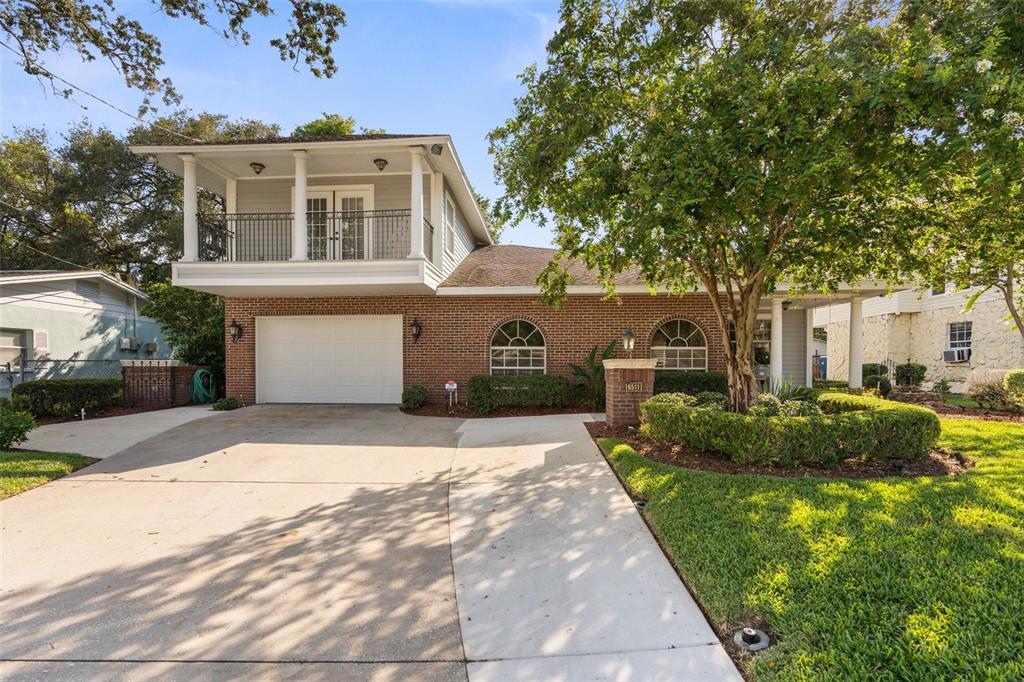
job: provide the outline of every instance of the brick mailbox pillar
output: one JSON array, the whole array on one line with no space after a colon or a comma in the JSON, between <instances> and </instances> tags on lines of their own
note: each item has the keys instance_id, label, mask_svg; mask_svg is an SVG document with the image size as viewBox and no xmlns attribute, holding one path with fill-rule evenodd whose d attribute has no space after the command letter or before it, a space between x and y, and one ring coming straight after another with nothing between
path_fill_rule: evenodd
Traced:
<instances>
[{"instance_id":1,"label":"brick mailbox pillar","mask_svg":"<svg viewBox=\"0 0 1024 682\"><path fill-rule=\"evenodd\" d=\"M613 428L623 426L640 424L639 404L653 396L656 360L652 359L610 359L604 360L606 391L606 417L608 425Z\"/></svg>"}]
</instances>

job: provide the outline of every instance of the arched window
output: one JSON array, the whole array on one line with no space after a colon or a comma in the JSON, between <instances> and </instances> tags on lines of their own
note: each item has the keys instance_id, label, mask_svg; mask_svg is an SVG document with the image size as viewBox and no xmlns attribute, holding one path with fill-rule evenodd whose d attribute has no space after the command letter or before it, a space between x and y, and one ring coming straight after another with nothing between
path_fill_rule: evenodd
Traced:
<instances>
[{"instance_id":1,"label":"arched window","mask_svg":"<svg viewBox=\"0 0 1024 682\"><path fill-rule=\"evenodd\" d=\"M492 375L525 374L545 374L546 365L545 342L542 334L533 323L523 320L514 320L502 324L492 335L490 346L490 370Z\"/></svg>"},{"instance_id":2,"label":"arched window","mask_svg":"<svg viewBox=\"0 0 1024 682\"><path fill-rule=\"evenodd\" d=\"M705 336L695 324L687 320L678 319L665 322L657 331L652 339L651 348L652 358L657 359L659 368L685 370L707 370L707 346Z\"/></svg>"}]
</instances>

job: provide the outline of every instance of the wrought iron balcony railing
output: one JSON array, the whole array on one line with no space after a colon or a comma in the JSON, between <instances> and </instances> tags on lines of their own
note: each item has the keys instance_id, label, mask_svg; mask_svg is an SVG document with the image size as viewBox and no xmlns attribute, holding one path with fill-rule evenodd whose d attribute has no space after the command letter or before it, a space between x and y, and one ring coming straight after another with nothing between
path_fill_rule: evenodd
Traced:
<instances>
[{"instance_id":1,"label":"wrought iron balcony railing","mask_svg":"<svg viewBox=\"0 0 1024 682\"><path fill-rule=\"evenodd\" d=\"M411 213L409 209L386 209L370 211L307 212L307 255L309 260L384 260L405 258L409 255L411 233L410 229ZM200 214L199 219L199 260L206 261L250 262L291 260L293 215L289 213L237 213L233 214ZM432 259L432 225L424 220L424 250L428 259Z\"/></svg>"}]
</instances>

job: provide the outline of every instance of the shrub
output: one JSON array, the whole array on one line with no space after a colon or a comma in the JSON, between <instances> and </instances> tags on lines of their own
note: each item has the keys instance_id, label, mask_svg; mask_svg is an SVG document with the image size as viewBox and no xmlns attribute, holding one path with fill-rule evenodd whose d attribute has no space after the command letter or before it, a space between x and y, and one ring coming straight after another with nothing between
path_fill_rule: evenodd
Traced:
<instances>
[{"instance_id":1,"label":"shrub","mask_svg":"<svg viewBox=\"0 0 1024 682\"><path fill-rule=\"evenodd\" d=\"M470 408L479 412L487 413L504 406L528 406L561 407L566 404L568 385L565 379L557 375L479 375L471 377L468 383L468 392L467 401Z\"/></svg>"},{"instance_id":2,"label":"shrub","mask_svg":"<svg viewBox=\"0 0 1024 682\"><path fill-rule=\"evenodd\" d=\"M933 382L932 386L932 390L939 393L943 395L949 394L951 391L951 382L947 379L943 378Z\"/></svg>"},{"instance_id":3,"label":"shrub","mask_svg":"<svg viewBox=\"0 0 1024 682\"><path fill-rule=\"evenodd\" d=\"M830 390L843 390L848 389L848 381L832 380L813 380L813 386L815 389Z\"/></svg>"},{"instance_id":4,"label":"shrub","mask_svg":"<svg viewBox=\"0 0 1024 682\"><path fill-rule=\"evenodd\" d=\"M694 404L700 407L724 410L728 408L729 402L729 397L721 393L710 391L704 391L694 396Z\"/></svg>"},{"instance_id":5,"label":"shrub","mask_svg":"<svg viewBox=\"0 0 1024 682\"><path fill-rule=\"evenodd\" d=\"M909 362L895 366L894 374L898 385L907 385L920 386L926 375L926 366L921 364Z\"/></svg>"},{"instance_id":6,"label":"shrub","mask_svg":"<svg viewBox=\"0 0 1024 682\"><path fill-rule=\"evenodd\" d=\"M763 393L758 396L757 403L749 409L747 414L753 416L766 417L777 416L781 413L782 401L775 395L771 393Z\"/></svg>"},{"instance_id":7,"label":"shrub","mask_svg":"<svg viewBox=\"0 0 1024 682\"><path fill-rule=\"evenodd\" d=\"M27 440L27 433L37 426L34 417L28 412L15 410L8 407L0 408L0 450L6 450Z\"/></svg>"},{"instance_id":8,"label":"shrub","mask_svg":"<svg viewBox=\"0 0 1024 682\"><path fill-rule=\"evenodd\" d=\"M777 381L773 381L767 392L777 397L780 401L795 400L811 400L814 396L814 390L804 385L795 384L788 379L783 378Z\"/></svg>"},{"instance_id":9,"label":"shrub","mask_svg":"<svg viewBox=\"0 0 1024 682\"><path fill-rule=\"evenodd\" d=\"M882 363L864 363L862 366L862 379L865 383L870 376L888 376L888 367Z\"/></svg>"},{"instance_id":10,"label":"shrub","mask_svg":"<svg viewBox=\"0 0 1024 682\"><path fill-rule=\"evenodd\" d=\"M1010 402L1020 409L1024 410L1024 369L1008 370L1004 377L1004 386Z\"/></svg>"},{"instance_id":11,"label":"shrub","mask_svg":"<svg viewBox=\"0 0 1024 682\"><path fill-rule=\"evenodd\" d=\"M401 405L403 409L410 410L415 410L421 408L427 403L428 397L427 389L421 385L415 384L407 387L403 390L401 398Z\"/></svg>"},{"instance_id":12,"label":"shrub","mask_svg":"<svg viewBox=\"0 0 1024 682\"><path fill-rule=\"evenodd\" d=\"M12 409L18 411L30 411L30 402L27 396L23 395L14 395L11 399L4 396L0 396L0 409Z\"/></svg>"},{"instance_id":13,"label":"shrub","mask_svg":"<svg viewBox=\"0 0 1024 682\"><path fill-rule=\"evenodd\" d=\"M893 387L891 382L887 376L881 375L873 374L865 377L863 384L864 388L877 390L882 397L887 397L891 392Z\"/></svg>"},{"instance_id":14,"label":"shrub","mask_svg":"<svg viewBox=\"0 0 1024 682\"><path fill-rule=\"evenodd\" d=\"M52 379L32 381L19 384L13 387L12 394L16 400L21 395L28 401L30 411L37 416L65 416L78 413L82 409L95 410L122 404L123 398L123 383L121 378L84 378L82 379Z\"/></svg>"},{"instance_id":15,"label":"shrub","mask_svg":"<svg viewBox=\"0 0 1024 682\"><path fill-rule=\"evenodd\" d=\"M790 466L802 464L830 465L852 457L919 459L927 456L939 436L939 419L933 411L922 407L861 396L836 393L825 393L819 396L817 407L824 413L805 416L755 416L683 405L668 399L646 401L641 406L644 433L656 439L680 442L700 449L724 453L739 464L757 463ZM789 410L809 410L806 406L794 406Z\"/></svg>"},{"instance_id":16,"label":"shrub","mask_svg":"<svg viewBox=\"0 0 1024 682\"><path fill-rule=\"evenodd\" d=\"M577 381L578 393L585 404L595 408L599 407L604 404L605 396L605 372L602 360L610 359L619 340L612 340L603 350L598 357L598 347L595 345L584 359L584 364L580 365L573 363L568 363Z\"/></svg>"},{"instance_id":17,"label":"shrub","mask_svg":"<svg viewBox=\"0 0 1024 682\"><path fill-rule=\"evenodd\" d=\"M657 370L655 374L654 387L654 394L678 392L694 395L703 392L715 392L728 395L728 378L726 373L672 370Z\"/></svg>"},{"instance_id":18,"label":"shrub","mask_svg":"<svg viewBox=\"0 0 1024 682\"><path fill-rule=\"evenodd\" d=\"M814 416L823 414L822 411L814 401L795 400L791 400L783 403L780 408L780 416L789 417L793 417Z\"/></svg>"},{"instance_id":19,"label":"shrub","mask_svg":"<svg viewBox=\"0 0 1024 682\"><path fill-rule=\"evenodd\" d=\"M976 382L972 383L965 396L977 402L981 407L992 409L1008 409L1011 405L1010 396L1006 388L1003 383L995 381L988 381L984 382Z\"/></svg>"},{"instance_id":20,"label":"shrub","mask_svg":"<svg viewBox=\"0 0 1024 682\"><path fill-rule=\"evenodd\" d=\"M234 397L224 397L212 403L211 408L216 411L228 411L238 409L244 406L244 404L241 399Z\"/></svg>"}]
</instances>

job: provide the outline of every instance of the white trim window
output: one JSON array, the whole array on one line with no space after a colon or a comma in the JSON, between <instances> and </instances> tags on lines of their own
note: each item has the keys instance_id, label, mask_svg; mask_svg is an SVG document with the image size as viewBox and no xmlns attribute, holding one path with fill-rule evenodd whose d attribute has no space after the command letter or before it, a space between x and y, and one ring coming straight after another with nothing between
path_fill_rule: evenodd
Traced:
<instances>
[{"instance_id":1,"label":"white trim window","mask_svg":"<svg viewBox=\"0 0 1024 682\"><path fill-rule=\"evenodd\" d=\"M13 367L20 367L25 356L27 335L25 330L5 329L0 329L0 368L6 369L8 363Z\"/></svg>"},{"instance_id":2,"label":"white trim window","mask_svg":"<svg viewBox=\"0 0 1024 682\"><path fill-rule=\"evenodd\" d=\"M454 204L450 196L446 194L445 199L444 224L444 241L446 254L454 254L455 235L456 225L458 219Z\"/></svg>"},{"instance_id":3,"label":"white trim window","mask_svg":"<svg viewBox=\"0 0 1024 682\"><path fill-rule=\"evenodd\" d=\"M707 347L705 335L694 323L684 319L675 319L662 324L653 337L651 347L651 358L658 360L658 368L688 371L707 371Z\"/></svg>"},{"instance_id":4,"label":"white trim window","mask_svg":"<svg viewBox=\"0 0 1024 682\"><path fill-rule=\"evenodd\" d=\"M953 322L948 324L948 333L947 342L949 350L971 350L972 340L972 321L962 321L960 322Z\"/></svg>"},{"instance_id":5,"label":"white trim window","mask_svg":"<svg viewBox=\"0 0 1024 682\"><path fill-rule=\"evenodd\" d=\"M546 370L546 349L543 335L534 324L525 320L512 320L501 325L493 334L490 343L490 371L492 375L544 374Z\"/></svg>"}]
</instances>

